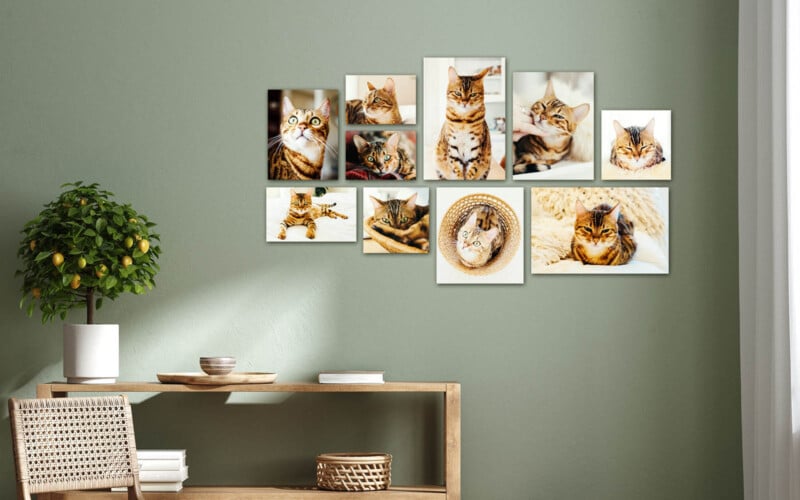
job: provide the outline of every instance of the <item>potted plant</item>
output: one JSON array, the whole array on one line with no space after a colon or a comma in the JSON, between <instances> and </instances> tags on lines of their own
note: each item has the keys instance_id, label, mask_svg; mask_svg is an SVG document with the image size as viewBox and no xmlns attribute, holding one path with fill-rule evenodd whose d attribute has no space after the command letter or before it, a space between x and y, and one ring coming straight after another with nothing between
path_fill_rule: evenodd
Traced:
<instances>
[{"instance_id":1,"label":"potted plant","mask_svg":"<svg viewBox=\"0 0 800 500\"><path fill-rule=\"evenodd\" d=\"M98 383L115 382L119 369L118 342L118 325L95 324L95 311L103 305L104 298L113 299L125 292L141 295L155 286L154 277L160 268L156 262L160 252L159 235L150 231L156 225L127 204L120 204L112 200L113 193L100 189L98 185L75 182L60 186L67 189L21 230L24 236L17 254L23 260L23 268L15 274L23 277L22 296L19 306L31 317L38 306L43 324L57 317L66 320L69 309L86 308L86 325L64 324L64 376L71 382Z\"/></svg>"}]
</instances>

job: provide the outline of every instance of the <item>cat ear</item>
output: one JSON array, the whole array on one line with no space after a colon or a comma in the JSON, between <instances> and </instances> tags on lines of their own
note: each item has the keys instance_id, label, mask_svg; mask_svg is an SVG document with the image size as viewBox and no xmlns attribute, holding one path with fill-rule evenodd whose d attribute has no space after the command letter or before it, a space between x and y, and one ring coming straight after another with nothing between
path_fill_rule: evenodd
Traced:
<instances>
[{"instance_id":1,"label":"cat ear","mask_svg":"<svg viewBox=\"0 0 800 500\"><path fill-rule=\"evenodd\" d=\"M416 200L418 193L414 192L406 201L406 206L410 209L414 209L416 205Z\"/></svg>"},{"instance_id":2,"label":"cat ear","mask_svg":"<svg viewBox=\"0 0 800 500\"><path fill-rule=\"evenodd\" d=\"M290 188L290 195L292 196L296 195L296 192L294 188Z\"/></svg>"},{"instance_id":3,"label":"cat ear","mask_svg":"<svg viewBox=\"0 0 800 500\"><path fill-rule=\"evenodd\" d=\"M474 74L474 78L479 79L481 79L488 74L491 69L491 66L484 69L475 75Z\"/></svg>"},{"instance_id":4,"label":"cat ear","mask_svg":"<svg viewBox=\"0 0 800 500\"><path fill-rule=\"evenodd\" d=\"M613 220L617 221L619 219L620 213L620 203L617 203L611 210L609 213Z\"/></svg>"},{"instance_id":5,"label":"cat ear","mask_svg":"<svg viewBox=\"0 0 800 500\"><path fill-rule=\"evenodd\" d=\"M284 116L288 115L294 111L296 109L287 95L283 97L282 109L282 113Z\"/></svg>"},{"instance_id":6,"label":"cat ear","mask_svg":"<svg viewBox=\"0 0 800 500\"><path fill-rule=\"evenodd\" d=\"M654 132L655 118L651 118L651 119L646 126L644 130L646 132L650 134L650 135L654 135Z\"/></svg>"},{"instance_id":7,"label":"cat ear","mask_svg":"<svg viewBox=\"0 0 800 500\"><path fill-rule=\"evenodd\" d=\"M382 207L384 203L380 200L372 196L370 196L370 198L372 201L374 209L378 209Z\"/></svg>"},{"instance_id":8,"label":"cat ear","mask_svg":"<svg viewBox=\"0 0 800 500\"><path fill-rule=\"evenodd\" d=\"M373 91L377 89L376 88L372 83L368 81L367 83L368 89L369 91Z\"/></svg>"},{"instance_id":9,"label":"cat ear","mask_svg":"<svg viewBox=\"0 0 800 500\"><path fill-rule=\"evenodd\" d=\"M575 122L579 122L583 120L589 114L590 106L588 103L585 103L580 105L573 108L572 109Z\"/></svg>"},{"instance_id":10,"label":"cat ear","mask_svg":"<svg viewBox=\"0 0 800 500\"><path fill-rule=\"evenodd\" d=\"M553 89L552 80L548 80L544 96L543 98L546 99L551 99L555 98L555 94Z\"/></svg>"},{"instance_id":11,"label":"cat ear","mask_svg":"<svg viewBox=\"0 0 800 500\"><path fill-rule=\"evenodd\" d=\"M396 153L397 149L399 143L400 135L396 133L390 136L384 145L391 151Z\"/></svg>"},{"instance_id":12,"label":"cat ear","mask_svg":"<svg viewBox=\"0 0 800 500\"><path fill-rule=\"evenodd\" d=\"M392 94L396 93L395 92L395 83L394 81L391 77L387 77L387 78L383 87L383 91L384 90Z\"/></svg>"},{"instance_id":13,"label":"cat ear","mask_svg":"<svg viewBox=\"0 0 800 500\"><path fill-rule=\"evenodd\" d=\"M496 225L489 230L484 233L489 240L493 240L497 236L499 232L499 229Z\"/></svg>"},{"instance_id":14,"label":"cat ear","mask_svg":"<svg viewBox=\"0 0 800 500\"><path fill-rule=\"evenodd\" d=\"M575 209L578 216L584 215L589 212L585 207L580 200L576 200Z\"/></svg>"},{"instance_id":15,"label":"cat ear","mask_svg":"<svg viewBox=\"0 0 800 500\"><path fill-rule=\"evenodd\" d=\"M448 70L449 81L450 83L454 83L458 82L459 78L458 74L453 66L450 66Z\"/></svg>"},{"instance_id":16,"label":"cat ear","mask_svg":"<svg viewBox=\"0 0 800 500\"><path fill-rule=\"evenodd\" d=\"M318 108L318 109L325 118L328 118L330 115L330 102L328 98L326 98Z\"/></svg>"},{"instance_id":17,"label":"cat ear","mask_svg":"<svg viewBox=\"0 0 800 500\"><path fill-rule=\"evenodd\" d=\"M469 225L471 226L476 224L477 220L477 212L472 212L465 225Z\"/></svg>"},{"instance_id":18,"label":"cat ear","mask_svg":"<svg viewBox=\"0 0 800 500\"><path fill-rule=\"evenodd\" d=\"M616 120L614 120L613 123L614 128L616 133L617 138L624 136L626 132L623 126Z\"/></svg>"},{"instance_id":19,"label":"cat ear","mask_svg":"<svg viewBox=\"0 0 800 500\"><path fill-rule=\"evenodd\" d=\"M354 135L353 140L353 142L356 148L359 153L363 152L363 150L368 144L368 143L365 139L358 135Z\"/></svg>"}]
</instances>

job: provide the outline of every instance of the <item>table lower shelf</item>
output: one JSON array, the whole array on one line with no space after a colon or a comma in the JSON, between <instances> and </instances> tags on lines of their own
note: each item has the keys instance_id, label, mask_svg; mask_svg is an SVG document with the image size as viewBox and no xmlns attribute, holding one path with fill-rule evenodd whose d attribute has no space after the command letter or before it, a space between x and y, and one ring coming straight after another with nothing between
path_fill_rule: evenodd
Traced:
<instances>
[{"instance_id":1,"label":"table lower shelf","mask_svg":"<svg viewBox=\"0 0 800 500\"><path fill-rule=\"evenodd\" d=\"M328 499L335 500L358 499L421 500L445 500L447 496L445 486L395 486L383 491L369 492L339 492L320 490L310 487L291 487L215 486L187 486L179 492L144 492L145 500L293 500ZM126 498L126 493L113 493L109 491L76 491L72 492L50 494L49 500L118 500Z\"/></svg>"}]
</instances>

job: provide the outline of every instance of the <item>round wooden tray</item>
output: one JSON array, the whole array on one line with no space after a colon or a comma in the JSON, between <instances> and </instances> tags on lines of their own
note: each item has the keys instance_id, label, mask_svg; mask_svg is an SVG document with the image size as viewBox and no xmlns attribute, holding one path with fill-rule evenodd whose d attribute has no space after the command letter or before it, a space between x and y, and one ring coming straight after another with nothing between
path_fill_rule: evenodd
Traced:
<instances>
[{"instance_id":1,"label":"round wooden tray","mask_svg":"<svg viewBox=\"0 0 800 500\"><path fill-rule=\"evenodd\" d=\"M261 372L234 372L224 375L209 375L200 372L188 373L158 373L157 377L160 382L165 383L195 384L200 385L252 384L262 384L273 383L277 377L277 373Z\"/></svg>"}]
</instances>

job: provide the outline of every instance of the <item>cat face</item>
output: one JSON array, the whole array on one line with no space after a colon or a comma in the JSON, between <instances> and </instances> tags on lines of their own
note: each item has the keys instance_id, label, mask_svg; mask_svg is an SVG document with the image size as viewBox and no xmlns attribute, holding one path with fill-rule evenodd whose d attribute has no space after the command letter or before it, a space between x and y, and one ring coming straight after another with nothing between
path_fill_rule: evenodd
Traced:
<instances>
[{"instance_id":1,"label":"cat face","mask_svg":"<svg viewBox=\"0 0 800 500\"><path fill-rule=\"evenodd\" d=\"M383 225L398 229L406 229L417 221L417 215L415 210L416 204L417 193L413 193L409 198L404 200L394 199L382 201L370 195L374 209L373 219L375 224L379 226Z\"/></svg>"},{"instance_id":2,"label":"cat face","mask_svg":"<svg viewBox=\"0 0 800 500\"><path fill-rule=\"evenodd\" d=\"M644 128L633 126L625 128L617 121L613 122L616 134L612 147L612 155L615 159L614 163L624 168L634 170L648 167L663 161L662 153L660 145L653 135L654 127L654 119L651 119Z\"/></svg>"},{"instance_id":3,"label":"cat face","mask_svg":"<svg viewBox=\"0 0 800 500\"><path fill-rule=\"evenodd\" d=\"M462 263L469 267L480 267L486 264L492 256L494 239L499 235L499 228L495 226L486 231L482 230L477 223L477 214L473 212L465 224L458 230L456 250Z\"/></svg>"},{"instance_id":4,"label":"cat face","mask_svg":"<svg viewBox=\"0 0 800 500\"><path fill-rule=\"evenodd\" d=\"M590 108L589 104L585 103L575 107L571 107L565 104L556 97L552 85L552 81L548 81L545 93L542 99L535 102L531 107L533 123L545 136L556 135L572 134L575 130L580 122L588 115Z\"/></svg>"},{"instance_id":5,"label":"cat face","mask_svg":"<svg viewBox=\"0 0 800 500\"><path fill-rule=\"evenodd\" d=\"M578 199L576 203L576 218L574 228L574 235L576 242L583 246L584 250L589 257L596 257L606 253L609 248L617 245L619 237L618 222L620 215L620 208L619 203L613 207L606 204L599 205L588 211Z\"/></svg>"},{"instance_id":6,"label":"cat face","mask_svg":"<svg viewBox=\"0 0 800 500\"><path fill-rule=\"evenodd\" d=\"M381 123L395 123L395 120L386 121L398 108L398 104L396 98L395 84L392 78L387 78L382 88L376 88L371 82L367 82L369 91L363 102L364 110L364 114L370 119L375 120Z\"/></svg>"},{"instance_id":7,"label":"cat face","mask_svg":"<svg viewBox=\"0 0 800 500\"><path fill-rule=\"evenodd\" d=\"M480 108L484 106L484 89L483 78L488 73L491 68L486 68L477 74L472 76L464 76L458 75L455 69L451 66L448 71L449 80L448 81L447 96L448 106L451 106L463 113Z\"/></svg>"},{"instance_id":8,"label":"cat face","mask_svg":"<svg viewBox=\"0 0 800 500\"><path fill-rule=\"evenodd\" d=\"M317 163L323 153L329 130L330 102L326 98L317 109L296 109L288 97L284 95L282 110L282 120L280 130L283 145L306 156L313 163Z\"/></svg>"},{"instance_id":9,"label":"cat face","mask_svg":"<svg viewBox=\"0 0 800 500\"><path fill-rule=\"evenodd\" d=\"M312 197L310 192L296 192L293 188L290 192L290 210L295 216L307 213L312 207Z\"/></svg>"},{"instance_id":10,"label":"cat face","mask_svg":"<svg viewBox=\"0 0 800 500\"><path fill-rule=\"evenodd\" d=\"M400 157L398 151L398 147L400 136L397 134L393 134L385 141L379 141L369 142L357 134L353 138L353 142L358 152L362 164L367 167L373 172L377 174L382 174L396 171L400 165Z\"/></svg>"}]
</instances>

